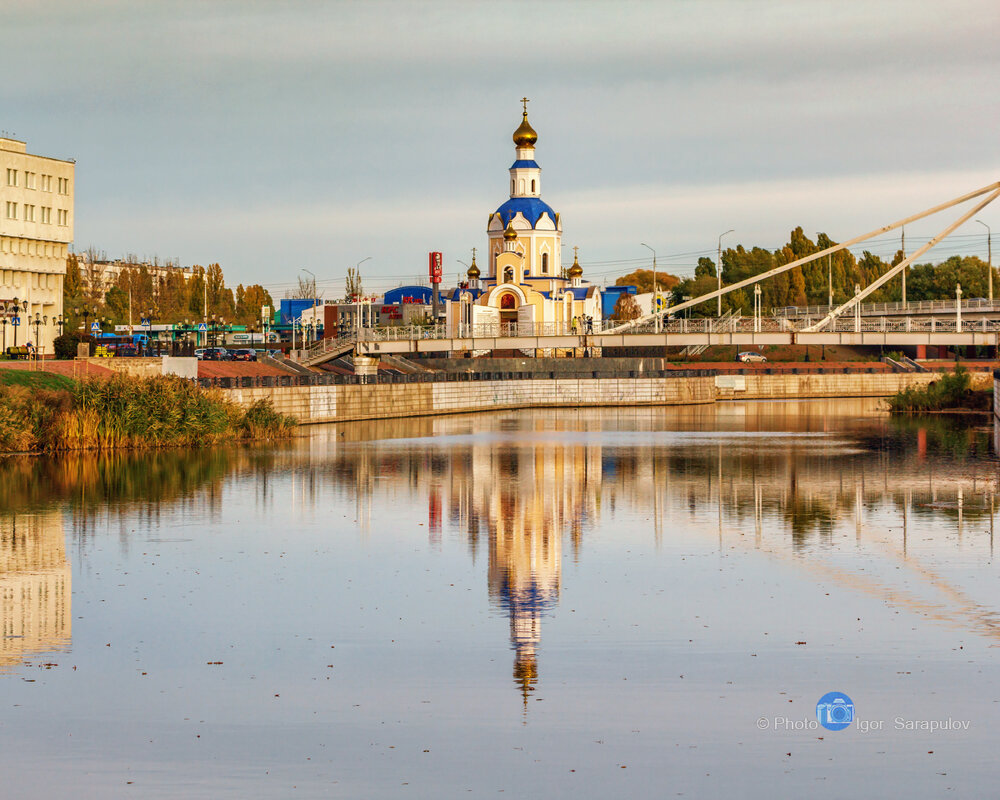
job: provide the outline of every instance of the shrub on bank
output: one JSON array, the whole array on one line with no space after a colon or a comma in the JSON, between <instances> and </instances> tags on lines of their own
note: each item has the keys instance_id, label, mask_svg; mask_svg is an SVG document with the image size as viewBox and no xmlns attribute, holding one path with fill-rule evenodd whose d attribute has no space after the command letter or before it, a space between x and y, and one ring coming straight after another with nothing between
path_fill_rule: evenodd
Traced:
<instances>
[{"instance_id":1,"label":"shrub on bank","mask_svg":"<svg viewBox=\"0 0 1000 800\"><path fill-rule=\"evenodd\" d=\"M173 376L141 378L125 375L116 375L108 379L89 379L76 384L69 390L29 390L24 387L0 387L0 452L34 452L175 446L195 446L242 439L267 439L287 436L295 426L294 419L277 413L266 400L244 409L183 379Z\"/></svg>"},{"instance_id":2,"label":"shrub on bank","mask_svg":"<svg viewBox=\"0 0 1000 800\"><path fill-rule=\"evenodd\" d=\"M987 411L990 407L990 393L985 391L979 392L970 389L971 380L968 371L958 364L952 373L948 373L922 387L911 386L888 399L890 411L894 413L922 413L958 409Z\"/></svg>"}]
</instances>

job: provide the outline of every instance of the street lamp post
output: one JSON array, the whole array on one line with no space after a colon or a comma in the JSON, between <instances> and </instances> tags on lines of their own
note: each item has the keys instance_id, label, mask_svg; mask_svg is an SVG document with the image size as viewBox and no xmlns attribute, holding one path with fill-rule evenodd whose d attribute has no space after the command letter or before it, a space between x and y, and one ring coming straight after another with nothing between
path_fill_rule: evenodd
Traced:
<instances>
[{"instance_id":1,"label":"street lamp post","mask_svg":"<svg viewBox=\"0 0 1000 800\"><path fill-rule=\"evenodd\" d=\"M721 317L721 290L722 286L721 281L722 262L721 247L721 241L724 236L735 231L731 229L719 235L718 240L718 251L717 274L717 288L720 293L717 298L717 317Z\"/></svg>"},{"instance_id":2,"label":"street lamp post","mask_svg":"<svg viewBox=\"0 0 1000 800\"><path fill-rule=\"evenodd\" d=\"M961 333L962 331L961 306L962 289L960 283L956 283L956 332Z\"/></svg>"},{"instance_id":3,"label":"street lamp post","mask_svg":"<svg viewBox=\"0 0 1000 800\"><path fill-rule=\"evenodd\" d=\"M992 306L993 301L993 279L992 270L991 247L991 231L990 226L980 220L976 219L975 221L985 226L988 232L988 300Z\"/></svg>"},{"instance_id":4,"label":"street lamp post","mask_svg":"<svg viewBox=\"0 0 1000 800\"><path fill-rule=\"evenodd\" d=\"M20 308L19 299L15 296L13 299L13 316L11 319L11 323L13 330L13 347L17 348L17 331L20 324L20 320L19 316Z\"/></svg>"},{"instance_id":5,"label":"street lamp post","mask_svg":"<svg viewBox=\"0 0 1000 800\"><path fill-rule=\"evenodd\" d=\"M653 254L653 259L652 270L653 274L652 289L652 301L651 305L652 311L655 315L659 310L657 300L658 295L657 290L657 270L656 253L655 249L645 243L640 242L640 245L650 250ZM657 315L655 327L659 331L660 317Z\"/></svg>"},{"instance_id":6,"label":"street lamp post","mask_svg":"<svg viewBox=\"0 0 1000 800\"><path fill-rule=\"evenodd\" d=\"M302 270L308 273L313 278L312 293L314 295L313 299L312 316L313 320L315 320L316 308L317 281L316 276L313 272L303 267ZM305 348L306 344L304 341L303 348Z\"/></svg>"},{"instance_id":7,"label":"street lamp post","mask_svg":"<svg viewBox=\"0 0 1000 800\"><path fill-rule=\"evenodd\" d=\"M6 337L7 315L7 307L5 302L0 305L0 327L2 327L2 348L0 348L0 352L5 353L6 351Z\"/></svg>"}]
</instances>

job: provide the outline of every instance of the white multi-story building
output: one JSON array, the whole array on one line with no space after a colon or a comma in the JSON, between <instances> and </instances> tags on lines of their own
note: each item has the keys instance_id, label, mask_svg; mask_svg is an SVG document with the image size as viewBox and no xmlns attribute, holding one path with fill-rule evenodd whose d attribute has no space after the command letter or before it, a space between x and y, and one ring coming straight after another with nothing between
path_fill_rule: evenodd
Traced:
<instances>
[{"instance_id":1,"label":"white multi-story building","mask_svg":"<svg viewBox=\"0 0 1000 800\"><path fill-rule=\"evenodd\" d=\"M164 285L171 274L179 274L187 283L193 276L193 267L182 267L176 262L159 263L139 260L132 258L110 260L94 258L90 253L76 253L82 288L87 294L100 298L117 283L122 272L126 270L136 270L144 268L151 277L154 297L159 295L160 288Z\"/></svg>"},{"instance_id":2,"label":"white multi-story building","mask_svg":"<svg viewBox=\"0 0 1000 800\"><path fill-rule=\"evenodd\" d=\"M6 345L23 345L30 341L44 354L52 354L53 340L59 331L54 321L63 315L63 288L68 248L73 239L75 161L28 154L25 142L0 136L0 315L6 316L8 325L4 326ZM47 322L37 328L33 322L44 318ZM15 316L20 325L12 324Z\"/></svg>"}]
</instances>

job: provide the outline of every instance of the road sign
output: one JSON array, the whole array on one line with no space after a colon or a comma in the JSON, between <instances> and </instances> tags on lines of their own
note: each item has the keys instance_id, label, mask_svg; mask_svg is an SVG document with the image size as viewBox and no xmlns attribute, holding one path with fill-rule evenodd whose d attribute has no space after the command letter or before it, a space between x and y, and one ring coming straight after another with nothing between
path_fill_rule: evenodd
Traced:
<instances>
[{"instance_id":1,"label":"road sign","mask_svg":"<svg viewBox=\"0 0 1000 800\"><path fill-rule=\"evenodd\" d=\"M205 323L200 323L198 326L197 331L203 333L207 333L208 329L207 324Z\"/></svg>"},{"instance_id":2,"label":"road sign","mask_svg":"<svg viewBox=\"0 0 1000 800\"><path fill-rule=\"evenodd\" d=\"M150 320L147 318L143 318L141 321L141 326L147 328L148 330L151 326Z\"/></svg>"},{"instance_id":3,"label":"road sign","mask_svg":"<svg viewBox=\"0 0 1000 800\"><path fill-rule=\"evenodd\" d=\"M20 319L18 316L14 316L11 321L12 326L19 326L20 324Z\"/></svg>"},{"instance_id":4,"label":"road sign","mask_svg":"<svg viewBox=\"0 0 1000 800\"><path fill-rule=\"evenodd\" d=\"M99 323L95 321L95 322L91 324L91 332L94 333L99 333L101 330Z\"/></svg>"}]
</instances>

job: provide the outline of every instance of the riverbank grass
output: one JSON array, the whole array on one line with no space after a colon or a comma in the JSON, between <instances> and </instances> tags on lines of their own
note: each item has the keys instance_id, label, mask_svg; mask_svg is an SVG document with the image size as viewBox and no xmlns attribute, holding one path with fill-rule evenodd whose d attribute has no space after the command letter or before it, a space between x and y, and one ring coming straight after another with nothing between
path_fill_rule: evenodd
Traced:
<instances>
[{"instance_id":1,"label":"riverbank grass","mask_svg":"<svg viewBox=\"0 0 1000 800\"><path fill-rule=\"evenodd\" d=\"M262 401L244 409L223 398L218 392L206 391L189 381L173 376L139 377L116 375L110 378L70 381L69 387L48 388L41 384L0 383L0 452L44 452L185 446L194 447L233 441L272 439L289 436L297 423L293 418L276 413L269 402Z\"/></svg>"},{"instance_id":2,"label":"riverbank grass","mask_svg":"<svg viewBox=\"0 0 1000 800\"><path fill-rule=\"evenodd\" d=\"M41 371L33 371L18 369L0 368L0 386L22 386L31 388L71 390L76 383L73 379L63 375Z\"/></svg>"}]
</instances>

